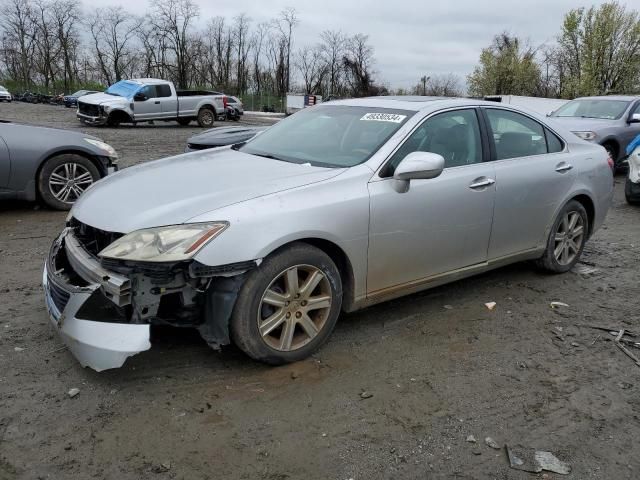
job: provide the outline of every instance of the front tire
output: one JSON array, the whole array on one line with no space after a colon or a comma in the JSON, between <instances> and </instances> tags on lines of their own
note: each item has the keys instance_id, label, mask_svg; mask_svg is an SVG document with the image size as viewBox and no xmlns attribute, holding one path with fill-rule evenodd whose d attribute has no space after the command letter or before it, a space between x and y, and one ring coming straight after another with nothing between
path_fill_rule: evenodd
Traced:
<instances>
[{"instance_id":1,"label":"front tire","mask_svg":"<svg viewBox=\"0 0 640 480\"><path fill-rule=\"evenodd\" d=\"M41 199L50 207L57 210L69 210L82 193L92 184L100 178L100 173L94 164L87 158L74 154L64 154L48 159L41 169L38 178L38 189Z\"/></svg>"},{"instance_id":2,"label":"front tire","mask_svg":"<svg viewBox=\"0 0 640 480\"><path fill-rule=\"evenodd\" d=\"M575 199L565 205L558 215L551 229L544 254L537 262L539 267L553 273L563 273L569 271L579 261L588 237L589 227L589 217L583 205Z\"/></svg>"},{"instance_id":3,"label":"front tire","mask_svg":"<svg viewBox=\"0 0 640 480\"><path fill-rule=\"evenodd\" d=\"M629 205L640 205L640 185L634 183L627 177L625 184L625 199Z\"/></svg>"},{"instance_id":4,"label":"front tire","mask_svg":"<svg viewBox=\"0 0 640 480\"><path fill-rule=\"evenodd\" d=\"M199 110L197 117L198 125L202 128L212 128L214 124L215 120L215 115L214 111L209 108L204 107Z\"/></svg>"},{"instance_id":5,"label":"front tire","mask_svg":"<svg viewBox=\"0 0 640 480\"><path fill-rule=\"evenodd\" d=\"M342 304L342 285L340 275L335 264L326 253L308 244L298 243L285 248L266 258L261 265L250 273L239 294L230 323L231 336L235 344L252 358L268 364L277 365L298 361L310 356L328 339L336 323Z\"/></svg>"}]
</instances>

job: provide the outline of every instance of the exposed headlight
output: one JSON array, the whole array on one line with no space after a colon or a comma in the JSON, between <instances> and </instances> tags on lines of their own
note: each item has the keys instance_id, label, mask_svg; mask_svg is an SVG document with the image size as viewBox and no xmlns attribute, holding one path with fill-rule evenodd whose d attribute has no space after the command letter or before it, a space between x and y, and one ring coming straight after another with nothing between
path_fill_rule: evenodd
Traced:
<instances>
[{"instance_id":1,"label":"exposed headlight","mask_svg":"<svg viewBox=\"0 0 640 480\"><path fill-rule=\"evenodd\" d=\"M588 141L593 140L596 138L596 133L591 131L575 131L571 132L573 133L580 138Z\"/></svg>"},{"instance_id":2,"label":"exposed headlight","mask_svg":"<svg viewBox=\"0 0 640 480\"><path fill-rule=\"evenodd\" d=\"M84 138L85 141L102 150L111 158L118 158L118 154L114 148L108 144L98 140L89 138Z\"/></svg>"},{"instance_id":3,"label":"exposed headlight","mask_svg":"<svg viewBox=\"0 0 640 480\"><path fill-rule=\"evenodd\" d=\"M228 226L228 222L204 223L179 225L138 230L118 239L100 252L98 256L116 259L134 261L161 262L173 262L186 260L190 258L208 242L223 232Z\"/></svg>"}]
</instances>

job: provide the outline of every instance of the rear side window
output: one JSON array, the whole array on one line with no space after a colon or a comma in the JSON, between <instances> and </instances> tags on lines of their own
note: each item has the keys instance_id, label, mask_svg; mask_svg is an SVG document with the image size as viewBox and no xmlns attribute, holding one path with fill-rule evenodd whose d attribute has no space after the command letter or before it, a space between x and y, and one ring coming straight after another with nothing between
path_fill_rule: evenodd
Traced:
<instances>
[{"instance_id":1,"label":"rear side window","mask_svg":"<svg viewBox=\"0 0 640 480\"><path fill-rule=\"evenodd\" d=\"M167 84L162 84L160 85L156 85L157 98L158 97L170 97L171 95L171 89L169 85Z\"/></svg>"},{"instance_id":2,"label":"rear side window","mask_svg":"<svg viewBox=\"0 0 640 480\"><path fill-rule=\"evenodd\" d=\"M486 109L486 113L489 120L496 152L496 159L500 160L544 154L548 152L544 129L542 125L526 116L508 110Z\"/></svg>"},{"instance_id":3,"label":"rear side window","mask_svg":"<svg viewBox=\"0 0 640 480\"><path fill-rule=\"evenodd\" d=\"M559 137L549 130L545 128L545 131L547 142L548 153L555 153L560 152L564 149L564 145L562 141Z\"/></svg>"}]
</instances>

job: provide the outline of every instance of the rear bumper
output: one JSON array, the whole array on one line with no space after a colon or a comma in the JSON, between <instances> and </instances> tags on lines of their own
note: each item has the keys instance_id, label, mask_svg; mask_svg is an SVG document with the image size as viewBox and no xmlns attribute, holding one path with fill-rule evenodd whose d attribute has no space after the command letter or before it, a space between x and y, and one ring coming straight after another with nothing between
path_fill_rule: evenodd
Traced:
<instances>
[{"instance_id":1,"label":"rear bumper","mask_svg":"<svg viewBox=\"0 0 640 480\"><path fill-rule=\"evenodd\" d=\"M83 318L82 309L94 295L104 303L112 302L115 308L126 304L130 299L130 287L128 278L106 270L86 252L82 249L69 230L65 230L54 242L45 263L43 274L43 285L47 310L51 321L64 343L83 366L87 366L97 371L121 367L128 357L150 348L150 328L148 324L135 324L125 323L115 315L109 319L109 308L92 307L95 311L101 310L104 320L98 321ZM59 267L59 255L65 255L68 262L68 272ZM68 274L72 272L81 278L80 285L71 284Z\"/></svg>"}]
</instances>

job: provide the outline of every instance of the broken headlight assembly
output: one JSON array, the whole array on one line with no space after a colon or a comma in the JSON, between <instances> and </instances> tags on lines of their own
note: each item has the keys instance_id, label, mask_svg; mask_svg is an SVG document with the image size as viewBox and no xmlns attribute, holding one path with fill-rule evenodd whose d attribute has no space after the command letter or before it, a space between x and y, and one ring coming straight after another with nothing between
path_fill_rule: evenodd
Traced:
<instances>
[{"instance_id":1,"label":"broken headlight assembly","mask_svg":"<svg viewBox=\"0 0 640 480\"><path fill-rule=\"evenodd\" d=\"M179 225L152 228L135 231L124 236L113 242L99 253L99 257L131 261L158 262L174 262L188 260L207 243L219 235L230 225L226 222L203 223Z\"/></svg>"}]
</instances>

